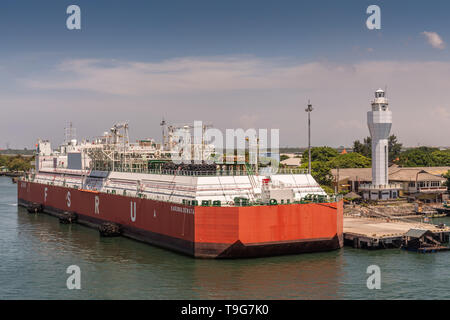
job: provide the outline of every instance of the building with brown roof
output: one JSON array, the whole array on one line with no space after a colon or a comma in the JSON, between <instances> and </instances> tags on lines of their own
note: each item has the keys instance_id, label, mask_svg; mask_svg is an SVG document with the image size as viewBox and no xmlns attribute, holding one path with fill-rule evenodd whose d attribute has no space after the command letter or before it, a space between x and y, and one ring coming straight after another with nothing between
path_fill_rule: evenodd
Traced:
<instances>
[{"instance_id":1,"label":"building with brown roof","mask_svg":"<svg viewBox=\"0 0 450 320\"><path fill-rule=\"evenodd\" d=\"M291 167L295 168L300 166L301 164L301 158L300 158L292 157L294 158L289 158L284 160L280 162L281 164L287 167Z\"/></svg>"},{"instance_id":2,"label":"building with brown roof","mask_svg":"<svg viewBox=\"0 0 450 320\"><path fill-rule=\"evenodd\" d=\"M400 184L400 196L403 196L421 200L425 202L433 202L442 200L442 195L447 192L446 180L442 175L449 171L450 167L424 167L402 168L392 165L389 169L389 183ZM332 169L331 172L339 191L346 190L360 192L360 185L366 185L372 181L372 172L371 168L349 168L347 169Z\"/></svg>"}]
</instances>

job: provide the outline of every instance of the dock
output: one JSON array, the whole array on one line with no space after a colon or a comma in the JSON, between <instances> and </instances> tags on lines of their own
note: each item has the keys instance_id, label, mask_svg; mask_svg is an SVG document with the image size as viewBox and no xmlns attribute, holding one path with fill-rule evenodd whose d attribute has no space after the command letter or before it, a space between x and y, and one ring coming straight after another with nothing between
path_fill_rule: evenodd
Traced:
<instances>
[{"instance_id":1,"label":"dock","mask_svg":"<svg viewBox=\"0 0 450 320\"><path fill-rule=\"evenodd\" d=\"M440 228L435 225L431 224L411 221L393 220L382 218L372 218L362 217L344 216L344 244L356 248L371 249L394 248L400 248L407 232L411 229L421 229L428 230L433 233L434 237L442 243L449 241L450 231L449 227Z\"/></svg>"}]
</instances>

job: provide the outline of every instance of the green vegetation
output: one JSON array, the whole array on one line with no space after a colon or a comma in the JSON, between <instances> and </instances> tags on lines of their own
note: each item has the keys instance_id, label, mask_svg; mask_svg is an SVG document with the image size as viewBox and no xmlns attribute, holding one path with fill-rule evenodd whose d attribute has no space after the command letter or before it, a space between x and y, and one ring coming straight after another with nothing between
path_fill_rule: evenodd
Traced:
<instances>
[{"instance_id":1,"label":"green vegetation","mask_svg":"<svg viewBox=\"0 0 450 320\"><path fill-rule=\"evenodd\" d=\"M315 161L314 160L311 164L311 173L314 178L320 185L331 186L332 182L332 178L331 169L327 162ZM308 163L303 163L301 167L307 169L308 167Z\"/></svg>"},{"instance_id":2,"label":"green vegetation","mask_svg":"<svg viewBox=\"0 0 450 320\"><path fill-rule=\"evenodd\" d=\"M440 166L450 166L450 150L444 150L442 151L436 148L424 147L417 147L419 148L410 149L402 153L399 158L398 164L405 167L417 167Z\"/></svg>"},{"instance_id":3,"label":"green vegetation","mask_svg":"<svg viewBox=\"0 0 450 320\"><path fill-rule=\"evenodd\" d=\"M401 154L402 144L397 141L397 137L395 135L391 135L389 138L388 146L389 154L389 161L397 161L397 160Z\"/></svg>"},{"instance_id":4,"label":"green vegetation","mask_svg":"<svg viewBox=\"0 0 450 320\"><path fill-rule=\"evenodd\" d=\"M325 146L311 148L311 174L326 192L332 193L333 177L331 173L331 169L342 168L367 168L371 166L371 137L366 137L362 142L356 140L353 145L353 152L349 153L339 154L337 150L333 148ZM389 161L405 167L450 166L450 150L440 150L437 148L424 147L412 148L402 152L402 143L400 143L395 135L389 136ZM301 168L308 169L308 151L304 150ZM450 192L450 171L444 176L447 180L446 184Z\"/></svg>"},{"instance_id":5,"label":"green vegetation","mask_svg":"<svg viewBox=\"0 0 450 320\"><path fill-rule=\"evenodd\" d=\"M334 189L331 187L327 185L321 185L321 188L329 195L333 195L334 193Z\"/></svg>"},{"instance_id":6,"label":"green vegetation","mask_svg":"<svg viewBox=\"0 0 450 320\"><path fill-rule=\"evenodd\" d=\"M316 161L325 162L335 157L339 154L334 148L333 148L325 146L321 147L312 147L311 150L311 161L314 162ZM303 154L302 162L307 164L308 163L309 155L307 150Z\"/></svg>"},{"instance_id":7,"label":"green vegetation","mask_svg":"<svg viewBox=\"0 0 450 320\"><path fill-rule=\"evenodd\" d=\"M368 137L364 139L363 143L362 143L358 140L354 141L353 146L353 152L359 153L360 154L366 157L371 158L371 137Z\"/></svg>"},{"instance_id":8,"label":"green vegetation","mask_svg":"<svg viewBox=\"0 0 450 320\"><path fill-rule=\"evenodd\" d=\"M397 138L394 134L389 137L389 161L394 162L403 167L417 167L440 166L450 166L450 150L446 150L442 151L437 148L423 147L414 148L401 152L402 144L398 142ZM371 157L371 138L369 136L363 140L362 144L359 140L354 141L353 148L353 153L358 153L370 159Z\"/></svg>"},{"instance_id":9,"label":"green vegetation","mask_svg":"<svg viewBox=\"0 0 450 320\"><path fill-rule=\"evenodd\" d=\"M331 173L331 169L336 168L361 168L370 167L371 163L370 159L358 153L339 154L335 149L328 147L313 147L311 150L311 174L322 187L327 186L331 188L332 186L333 178ZM308 168L308 156L305 151L301 168Z\"/></svg>"},{"instance_id":10,"label":"green vegetation","mask_svg":"<svg viewBox=\"0 0 450 320\"><path fill-rule=\"evenodd\" d=\"M358 153L348 153L346 154L340 154L337 156L333 158L328 161L331 168L366 168L371 166L371 160L368 158Z\"/></svg>"},{"instance_id":11,"label":"green vegetation","mask_svg":"<svg viewBox=\"0 0 450 320\"><path fill-rule=\"evenodd\" d=\"M442 176L447 179L445 183L446 187L447 185L447 189L450 193L450 170L445 174Z\"/></svg>"},{"instance_id":12,"label":"green vegetation","mask_svg":"<svg viewBox=\"0 0 450 320\"><path fill-rule=\"evenodd\" d=\"M0 155L0 168L5 169L10 172L16 172L29 171L31 168L31 161L33 161L34 157L24 157L21 155L14 156Z\"/></svg>"},{"instance_id":13,"label":"green vegetation","mask_svg":"<svg viewBox=\"0 0 450 320\"><path fill-rule=\"evenodd\" d=\"M0 154L0 167L7 167L8 163L8 157L4 156L1 156Z\"/></svg>"}]
</instances>

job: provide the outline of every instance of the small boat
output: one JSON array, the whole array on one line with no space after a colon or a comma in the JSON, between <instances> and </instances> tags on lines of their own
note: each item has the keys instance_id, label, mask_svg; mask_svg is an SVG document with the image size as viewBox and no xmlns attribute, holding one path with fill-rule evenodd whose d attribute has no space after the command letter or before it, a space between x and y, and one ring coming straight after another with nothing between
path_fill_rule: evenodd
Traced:
<instances>
[{"instance_id":1,"label":"small boat","mask_svg":"<svg viewBox=\"0 0 450 320\"><path fill-rule=\"evenodd\" d=\"M445 200L447 201L444 201L442 206L440 207L435 208L438 214L443 215L449 216L450 214L450 202L449 200Z\"/></svg>"}]
</instances>

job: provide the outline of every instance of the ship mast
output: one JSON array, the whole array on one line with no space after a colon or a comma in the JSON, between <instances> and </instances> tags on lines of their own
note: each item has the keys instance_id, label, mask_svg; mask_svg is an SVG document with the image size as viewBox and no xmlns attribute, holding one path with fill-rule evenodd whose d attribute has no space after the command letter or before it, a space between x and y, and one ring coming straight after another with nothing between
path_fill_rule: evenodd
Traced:
<instances>
[{"instance_id":1,"label":"ship mast","mask_svg":"<svg viewBox=\"0 0 450 320\"><path fill-rule=\"evenodd\" d=\"M160 125L162 128L162 139L161 150L163 151L165 150L166 138L165 134L166 122L163 117L162 120L160 124Z\"/></svg>"}]
</instances>

